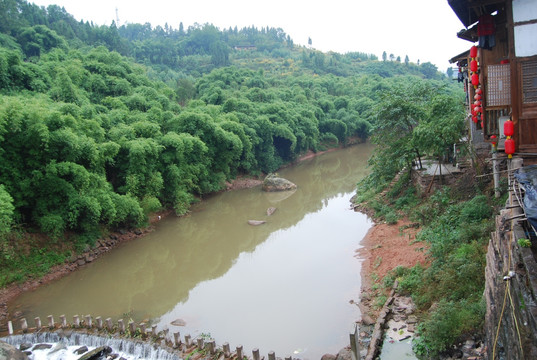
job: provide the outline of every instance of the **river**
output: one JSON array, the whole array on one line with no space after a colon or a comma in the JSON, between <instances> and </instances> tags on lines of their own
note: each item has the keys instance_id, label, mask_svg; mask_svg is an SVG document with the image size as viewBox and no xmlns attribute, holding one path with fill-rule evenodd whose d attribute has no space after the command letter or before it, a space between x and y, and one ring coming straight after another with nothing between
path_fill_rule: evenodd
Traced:
<instances>
[{"instance_id":1,"label":"river","mask_svg":"<svg viewBox=\"0 0 537 360\"><path fill-rule=\"evenodd\" d=\"M217 345L228 341L232 348L242 344L249 355L252 348L259 348L262 355L274 350L278 357L290 356L318 360L325 352L334 354L349 343L349 332L360 314L357 306L349 301L359 302L361 260L354 256L360 242L372 224L366 216L349 210L349 200L354 192L356 182L367 173L366 165L372 149L370 144L362 144L321 155L280 171L279 175L297 184L296 192L278 193L263 193L260 187L219 193L194 205L189 215L181 218L169 217L162 220L150 234L127 243L62 279L22 295L9 305L9 313L21 312L29 321L36 316L43 318L50 314L57 318L64 313L69 320L74 315L91 315L106 318L145 321L158 325L158 331L168 327L173 332L215 338ZM246 222L250 219L267 221L262 226L252 226ZM273 215L267 216L267 207L277 207ZM175 326L170 323L178 319L184 326Z\"/></svg>"}]
</instances>

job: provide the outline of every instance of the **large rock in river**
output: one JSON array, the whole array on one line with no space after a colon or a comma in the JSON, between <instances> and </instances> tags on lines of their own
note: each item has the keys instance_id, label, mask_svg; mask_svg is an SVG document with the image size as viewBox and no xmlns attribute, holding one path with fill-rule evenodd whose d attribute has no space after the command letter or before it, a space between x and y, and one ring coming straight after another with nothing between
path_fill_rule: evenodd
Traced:
<instances>
[{"instance_id":1,"label":"large rock in river","mask_svg":"<svg viewBox=\"0 0 537 360\"><path fill-rule=\"evenodd\" d=\"M286 179L277 176L277 174L271 173L264 179L263 184L263 190L268 192L283 191L295 190L297 187L297 185Z\"/></svg>"},{"instance_id":2,"label":"large rock in river","mask_svg":"<svg viewBox=\"0 0 537 360\"><path fill-rule=\"evenodd\" d=\"M28 360L28 356L23 353L19 350L13 346L2 341L0 341L0 360Z\"/></svg>"}]
</instances>

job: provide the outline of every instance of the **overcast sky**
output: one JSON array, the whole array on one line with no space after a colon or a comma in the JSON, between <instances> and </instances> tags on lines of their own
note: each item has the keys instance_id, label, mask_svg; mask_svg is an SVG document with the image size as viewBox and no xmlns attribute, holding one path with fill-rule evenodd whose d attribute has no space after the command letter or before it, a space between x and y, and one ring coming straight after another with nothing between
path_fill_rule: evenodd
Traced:
<instances>
[{"instance_id":1,"label":"overcast sky","mask_svg":"<svg viewBox=\"0 0 537 360\"><path fill-rule=\"evenodd\" d=\"M407 54L411 62L432 62L443 72L450 66L448 59L470 48L471 43L457 38L456 34L463 26L445 0L329 0L325 1L307 0L153 0L140 1L128 0L28 0L38 5L56 4L63 7L78 20L87 20L99 25L110 25L116 18L117 7L120 24L149 22L154 26L167 24L177 29L181 21L186 29L191 25L210 23L222 30L236 26L240 28L248 26L282 28L298 45L306 45L311 37L313 47L325 52L332 51L343 53L355 51L376 54L380 59L384 51L404 60Z\"/></svg>"}]
</instances>

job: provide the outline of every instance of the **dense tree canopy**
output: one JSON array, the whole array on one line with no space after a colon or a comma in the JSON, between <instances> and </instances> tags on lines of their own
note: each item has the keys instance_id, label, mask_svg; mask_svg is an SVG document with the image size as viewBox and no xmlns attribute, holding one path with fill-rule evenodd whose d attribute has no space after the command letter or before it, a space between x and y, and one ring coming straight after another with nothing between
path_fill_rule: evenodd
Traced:
<instances>
[{"instance_id":1,"label":"dense tree canopy","mask_svg":"<svg viewBox=\"0 0 537 360\"><path fill-rule=\"evenodd\" d=\"M442 144L451 142L459 128L450 128L450 119L440 116L446 107L452 106L449 92L435 99L428 113L423 108L426 98L398 110L391 105L397 101L404 103L402 86L422 87L426 91L450 85L429 85L427 78L440 77L435 67L396 62L379 62L375 56L357 52L345 54L326 53L295 46L282 29L249 27L221 30L209 24L192 26L187 29L136 24L96 26L86 21L78 21L59 6L40 7L22 0L0 0L0 213L1 237L11 225L24 224L56 237L68 230L86 234L101 227L141 226L148 213L164 207L173 208L179 214L185 213L195 198L221 189L227 181L242 173L271 172L305 152L345 143L351 138L366 139L374 128L378 138L391 136L388 130L395 127L384 121L405 113L398 121L406 133L415 128L418 134L402 148L437 153ZM420 133L434 131L438 142L432 142ZM425 122L428 115L436 117L443 122ZM411 155L406 153L400 159L408 161ZM384 110L378 111L379 100Z\"/></svg>"}]
</instances>

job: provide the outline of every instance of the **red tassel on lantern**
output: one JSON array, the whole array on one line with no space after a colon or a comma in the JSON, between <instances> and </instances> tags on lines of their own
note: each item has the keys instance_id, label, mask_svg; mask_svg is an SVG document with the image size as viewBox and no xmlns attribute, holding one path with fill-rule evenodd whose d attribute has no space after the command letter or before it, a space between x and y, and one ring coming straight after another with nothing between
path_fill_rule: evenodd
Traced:
<instances>
[{"instance_id":1,"label":"red tassel on lantern","mask_svg":"<svg viewBox=\"0 0 537 360\"><path fill-rule=\"evenodd\" d=\"M475 58L477 57L477 53L478 49L475 45L470 48L470 56L471 58Z\"/></svg>"},{"instance_id":2,"label":"red tassel on lantern","mask_svg":"<svg viewBox=\"0 0 537 360\"><path fill-rule=\"evenodd\" d=\"M473 73L477 72L478 66L478 64L476 60L472 60L470 63L470 71L475 72Z\"/></svg>"},{"instance_id":3,"label":"red tassel on lantern","mask_svg":"<svg viewBox=\"0 0 537 360\"><path fill-rule=\"evenodd\" d=\"M504 143L505 149L505 153L508 154L508 158L512 158L512 154L514 154L515 150L515 143L513 139L509 138L505 140L505 145Z\"/></svg>"},{"instance_id":4,"label":"red tassel on lantern","mask_svg":"<svg viewBox=\"0 0 537 360\"><path fill-rule=\"evenodd\" d=\"M475 73L473 74L472 74L471 78L471 82L473 86L477 87L479 84L479 76Z\"/></svg>"},{"instance_id":5,"label":"red tassel on lantern","mask_svg":"<svg viewBox=\"0 0 537 360\"><path fill-rule=\"evenodd\" d=\"M504 135L507 136L513 136L514 132L514 125L513 121L509 120L504 123Z\"/></svg>"}]
</instances>

